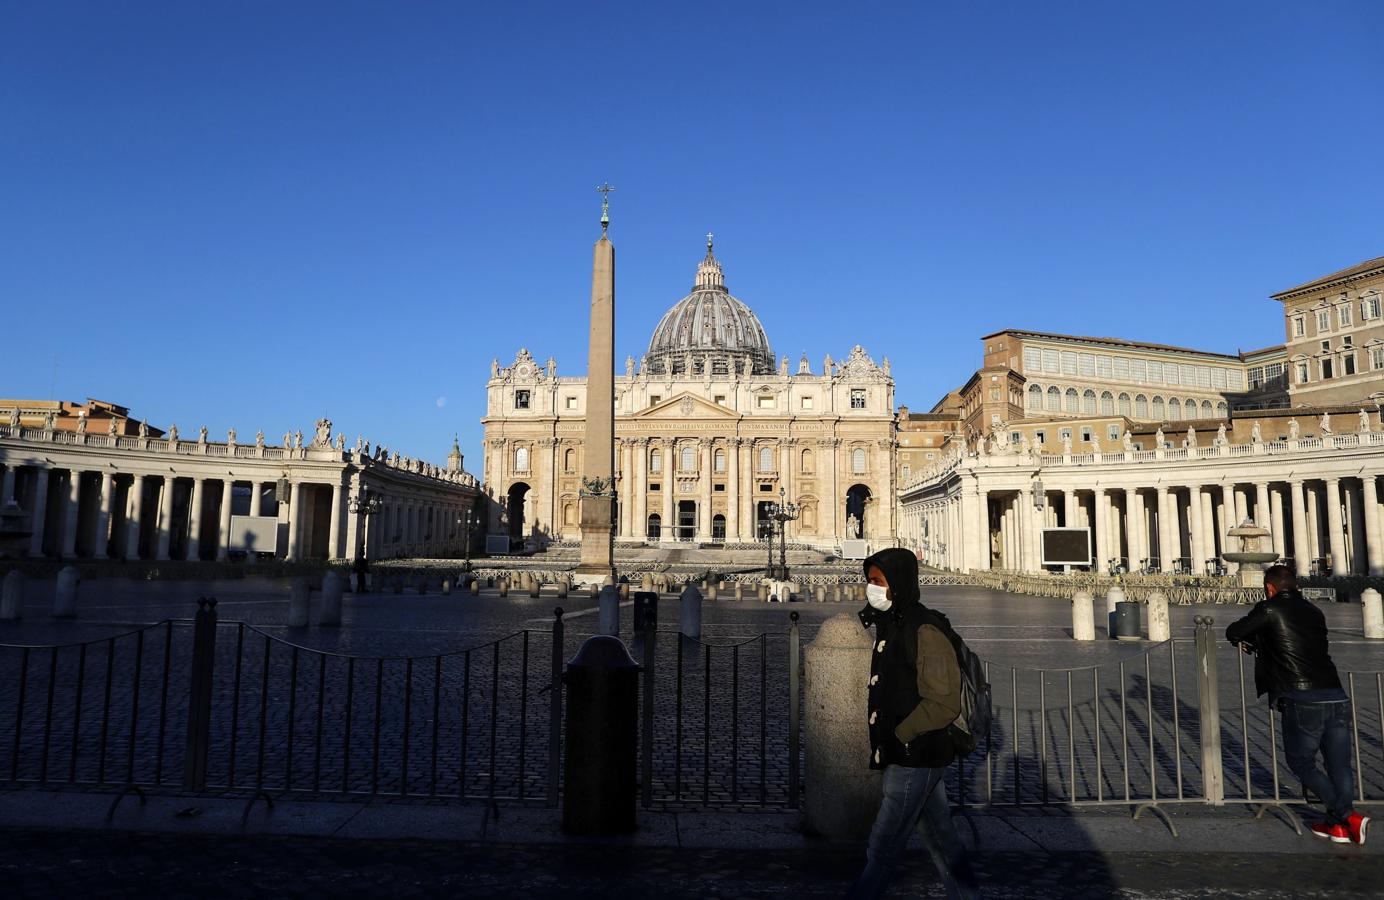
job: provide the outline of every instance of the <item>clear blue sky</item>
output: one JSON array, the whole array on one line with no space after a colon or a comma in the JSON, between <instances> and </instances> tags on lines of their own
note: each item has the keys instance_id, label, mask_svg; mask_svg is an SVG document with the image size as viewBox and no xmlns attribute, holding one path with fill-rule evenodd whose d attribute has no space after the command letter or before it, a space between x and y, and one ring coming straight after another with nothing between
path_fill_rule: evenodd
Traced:
<instances>
[{"instance_id":1,"label":"clear blue sky","mask_svg":"<svg viewBox=\"0 0 1384 900\"><path fill-rule=\"evenodd\" d=\"M327 413L341 429L441 463L456 431L476 472L489 361L525 346L566 374L584 373L591 244L598 235L598 184L609 179L618 259L617 358L640 354L661 313L686 293L711 229L732 290L759 314L778 353L841 356L856 342L893 360L898 402L925 409L979 364L979 335L1007 326L1127 337L1232 352L1282 341L1282 321L1269 293L1384 252L1384 5L1377 2L767 4L104 2L43 1L0 5L0 291L4 314L0 396L111 399L162 426L276 436Z\"/></svg>"}]
</instances>

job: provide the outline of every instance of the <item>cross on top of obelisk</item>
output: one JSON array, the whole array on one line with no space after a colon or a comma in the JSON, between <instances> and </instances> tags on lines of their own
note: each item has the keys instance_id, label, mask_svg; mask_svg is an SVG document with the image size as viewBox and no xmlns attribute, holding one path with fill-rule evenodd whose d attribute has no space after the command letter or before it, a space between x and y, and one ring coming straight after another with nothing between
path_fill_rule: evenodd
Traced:
<instances>
[{"instance_id":1,"label":"cross on top of obelisk","mask_svg":"<svg viewBox=\"0 0 1384 900\"><path fill-rule=\"evenodd\" d=\"M609 193L616 190L607 183L605 183L598 187L597 191L603 193L601 223L604 237L606 233L609 223Z\"/></svg>"}]
</instances>

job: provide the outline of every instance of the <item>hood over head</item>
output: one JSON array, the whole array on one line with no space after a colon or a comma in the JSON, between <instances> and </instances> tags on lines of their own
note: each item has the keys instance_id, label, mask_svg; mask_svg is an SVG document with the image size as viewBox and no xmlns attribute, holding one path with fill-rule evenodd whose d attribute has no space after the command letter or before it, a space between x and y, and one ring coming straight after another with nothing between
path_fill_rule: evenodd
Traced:
<instances>
[{"instance_id":1,"label":"hood over head","mask_svg":"<svg viewBox=\"0 0 1384 900\"><path fill-rule=\"evenodd\" d=\"M867 577L871 567L878 567L884 575L889 585L892 604L889 610L881 615L900 616L910 608L921 604L918 582L918 569L917 558L913 551L898 547L881 550L863 561L863 570ZM880 613L867 605L860 615L862 622L868 627Z\"/></svg>"}]
</instances>

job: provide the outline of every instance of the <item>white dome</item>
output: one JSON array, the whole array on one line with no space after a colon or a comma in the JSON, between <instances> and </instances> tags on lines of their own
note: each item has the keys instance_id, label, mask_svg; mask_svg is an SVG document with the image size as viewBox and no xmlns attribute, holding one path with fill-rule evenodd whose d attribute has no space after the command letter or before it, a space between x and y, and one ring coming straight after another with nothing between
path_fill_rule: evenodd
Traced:
<instances>
[{"instance_id":1,"label":"white dome","mask_svg":"<svg viewBox=\"0 0 1384 900\"><path fill-rule=\"evenodd\" d=\"M685 374L690 363L692 372L701 373L709 363L714 374L743 373L748 359L753 374L766 374L774 372L774 356L762 325L750 309L727 291L720 264L713 255L711 241L708 235L707 255L699 266L693 290L665 314L654 331L645 360L645 370L655 374Z\"/></svg>"}]
</instances>

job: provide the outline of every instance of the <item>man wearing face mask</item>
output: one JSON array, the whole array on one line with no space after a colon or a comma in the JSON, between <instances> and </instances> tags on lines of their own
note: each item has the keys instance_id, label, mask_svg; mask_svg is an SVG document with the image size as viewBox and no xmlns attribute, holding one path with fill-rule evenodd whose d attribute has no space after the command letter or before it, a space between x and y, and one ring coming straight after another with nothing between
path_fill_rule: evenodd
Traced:
<instances>
[{"instance_id":1,"label":"man wearing face mask","mask_svg":"<svg viewBox=\"0 0 1384 900\"><path fill-rule=\"evenodd\" d=\"M851 899L881 897L911 834L916 827L951 897L979 897L976 878L952 821L944 781L945 768L953 761L954 751L948 728L961 711L961 672L947 617L924 606L920 601L916 555L907 549L891 547L864 560L868 606L859 613L863 625L877 629L872 656L867 715L871 746L870 768L883 770L883 799L869 838L866 866L849 893Z\"/></svg>"}]
</instances>

